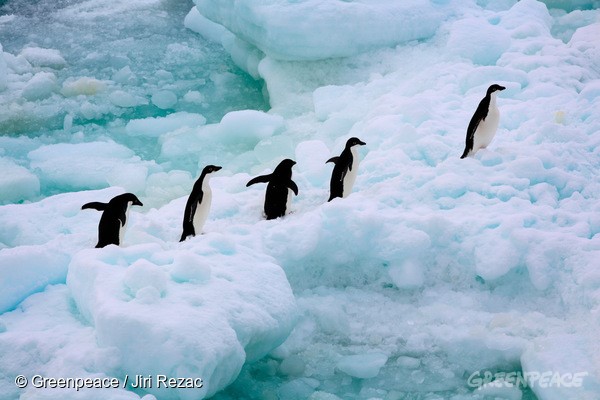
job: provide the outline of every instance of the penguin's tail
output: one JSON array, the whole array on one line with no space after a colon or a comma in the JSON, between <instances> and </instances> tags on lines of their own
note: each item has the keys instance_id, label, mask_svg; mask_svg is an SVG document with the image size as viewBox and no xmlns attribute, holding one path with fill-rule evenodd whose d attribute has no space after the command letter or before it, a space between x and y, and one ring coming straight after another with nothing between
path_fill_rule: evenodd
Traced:
<instances>
[{"instance_id":1,"label":"penguin's tail","mask_svg":"<svg viewBox=\"0 0 600 400\"><path fill-rule=\"evenodd\" d=\"M463 159L467 157L470 151L468 148L465 148L465 149L461 157L459 158L462 159Z\"/></svg>"}]
</instances>

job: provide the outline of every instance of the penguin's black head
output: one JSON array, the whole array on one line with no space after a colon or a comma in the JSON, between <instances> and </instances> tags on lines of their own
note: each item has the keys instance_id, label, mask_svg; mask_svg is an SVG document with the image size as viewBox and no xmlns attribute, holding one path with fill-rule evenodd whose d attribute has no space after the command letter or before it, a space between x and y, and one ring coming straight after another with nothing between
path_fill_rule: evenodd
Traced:
<instances>
[{"instance_id":1,"label":"penguin's black head","mask_svg":"<svg viewBox=\"0 0 600 400\"><path fill-rule=\"evenodd\" d=\"M277 174L283 171L291 171L291 168L297 163L293 160L289 159L284 159L284 160L280 162L274 171L274 174Z\"/></svg>"},{"instance_id":2,"label":"penguin's black head","mask_svg":"<svg viewBox=\"0 0 600 400\"><path fill-rule=\"evenodd\" d=\"M488 89L487 91L487 95L489 95L494 92L499 91L505 90L506 88L500 85L496 84L492 84Z\"/></svg>"},{"instance_id":3,"label":"penguin's black head","mask_svg":"<svg viewBox=\"0 0 600 400\"><path fill-rule=\"evenodd\" d=\"M284 159L283 162L282 160L278 166L278 167L282 166L287 168L291 168L297 163L293 160L289 159Z\"/></svg>"},{"instance_id":4,"label":"penguin's black head","mask_svg":"<svg viewBox=\"0 0 600 400\"><path fill-rule=\"evenodd\" d=\"M110 202L121 203L127 203L131 202L133 204L131 205L143 206L142 202L133 194L131 193L127 193L119 195L113 198Z\"/></svg>"},{"instance_id":5,"label":"penguin's black head","mask_svg":"<svg viewBox=\"0 0 600 400\"><path fill-rule=\"evenodd\" d=\"M358 138L357 137L353 137L349 139L348 140L345 147L350 148L356 145L366 145L366 143L362 141Z\"/></svg>"},{"instance_id":6,"label":"penguin's black head","mask_svg":"<svg viewBox=\"0 0 600 400\"><path fill-rule=\"evenodd\" d=\"M209 174L218 171L223 168L220 166L210 165L206 165L203 170L203 174Z\"/></svg>"}]
</instances>

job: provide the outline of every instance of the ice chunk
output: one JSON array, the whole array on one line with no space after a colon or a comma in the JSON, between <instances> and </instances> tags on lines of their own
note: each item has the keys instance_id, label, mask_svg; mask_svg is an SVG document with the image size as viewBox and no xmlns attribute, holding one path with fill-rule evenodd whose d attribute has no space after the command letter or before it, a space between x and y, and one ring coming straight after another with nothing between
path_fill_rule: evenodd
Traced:
<instances>
[{"instance_id":1,"label":"ice chunk","mask_svg":"<svg viewBox=\"0 0 600 400\"><path fill-rule=\"evenodd\" d=\"M176 282L206 283L210 278L211 274L211 267L208 261L204 258L200 257L193 253L189 252L180 252L175 256L170 274L173 280Z\"/></svg>"},{"instance_id":2,"label":"ice chunk","mask_svg":"<svg viewBox=\"0 0 600 400\"><path fill-rule=\"evenodd\" d=\"M331 172L327 167L323 161L331 157L331 153L325 143L319 140L309 140L299 143L295 150L295 156L294 160L297 161L296 168L301 175L314 184L320 186L324 185L329 180Z\"/></svg>"},{"instance_id":3,"label":"ice chunk","mask_svg":"<svg viewBox=\"0 0 600 400\"><path fill-rule=\"evenodd\" d=\"M200 158L204 164L212 163L218 165L222 165L233 158L231 153L238 153L253 150L260 141L270 137L282 131L284 127L284 119L279 116L252 110L245 110L227 113L218 124L211 124L192 129L186 128L171 132L162 137L161 157L174 159L179 161L178 167L185 168L184 162L192 162L195 166ZM220 149L217 153L214 149Z\"/></svg>"},{"instance_id":4,"label":"ice chunk","mask_svg":"<svg viewBox=\"0 0 600 400\"><path fill-rule=\"evenodd\" d=\"M424 281L423 268L413 261L408 260L400 265L390 267L388 272L393 283L400 288L415 288L421 286Z\"/></svg>"},{"instance_id":5,"label":"ice chunk","mask_svg":"<svg viewBox=\"0 0 600 400\"><path fill-rule=\"evenodd\" d=\"M109 95L109 100L115 105L123 108L134 107L149 104L148 100L143 97L126 92L122 90L116 90Z\"/></svg>"},{"instance_id":6,"label":"ice chunk","mask_svg":"<svg viewBox=\"0 0 600 400\"><path fill-rule=\"evenodd\" d=\"M236 2L235 7L228 0L195 0L196 7L201 14L212 21L222 25L243 40L254 45L271 57L284 60L311 60L350 56L379 47L393 46L403 42L431 37L450 10L442 4L428 1L414 1L409 4L383 1L332 2L324 0L312 0L300 2L284 0L270 1L245 0Z\"/></svg>"},{"instance_id":7,"label":"ice chunk","mask_svg":"<svg viewBox=\"0 0 600 400\"><path fill-rule=\"evenodd\" d=\"M388 356L382 353L368 353L364 354L359 354L341 357L337 364L337 369L353 377L364 379L373 378L377 376L380 370L385 364L387 362Z\"/></svg>"},{"instance_id":8,"label":"ice chunk","mask_svg":"<svg viewBox=\"0 0 600 400\"><path fill-rule=\"evenodd\" d=\"M510 47L510 36L508 32L502 28L491 24L484 19L469 18L471 19L462 19L455 22L450 30L450 34L447 45L448 51L471 60L476 64L485 65L494 65L499 58Z\"/></svg>"},{"instance_id":9,"label":"ice chunk","mask_svg":"<svg viewBox=\"0 0 600 400\"><path fill-rule=\"evenodd\" d=\"M3 314L0 318L0 352L4 355L0 360L0 369L4 372L0 378L0 398L5 399L21 399L39 400L60 398L66 400L140 400L140 396L122 387L123 377L120 373L111 372L105 373L115 365L118 356L114 350L99 348L92 329L82 321L73 305L68 288L64 285L54 285L48 287L44 292L30 296L13 312ZM53 376L95 379L109 378L117 380L117 386L103 389L97 387L80 389L48 387L34 387L30 383L26 389L19 389L14 384L15 376L23 374L30 378L37 374L48 377ZM146 395L143 400L157 400L154 396Z\"/></svg>"},{"instance_id":10,"label":"ice chunk","mask_svg":"<svg viewBox=\"0 0 600 400\"><path fill-rule=\"evenodd\" d=\"M65 60L62 56L59 50L53 49L48 49L36 47L27 47L21 51L20 55L21 55L32 65L36 67L47 67L55 69L61 69L67 66L67 62Z\"/></svg>"},{"instance_id":11,"label":"ice chunk","mask_svg":"<svg viewBox=\"0 0 600 400\"><path fill-rule=\"evenodd\" d=\"M31 161L31 166L39 170L42 180L56 186L73 188L90 189L105 187L110 183L119 184L127 188L133 185L130 190L142 187L147 173L147 167L139 162L134 156L133 152L129 149L113 142L91 142L87 143L71 144L65 143L43 146L29 153L28 156Z\"/></svg>"},{"instance_id":12,"label":"ice chunk","mask_svg":"<svg viewBox=\"0 0 600 400\"><path fill-rule=\"evenodd\" d=\"M204 96L198 91L189 91L184 95L183 100L190 103L198 104L202 105L205 101L205 100Z\"/></svg>"},{"instance_id":13,"label":"ice chunk","mask_svg":"<svg viewBox=\"0 0 600 400\"><path fill-rule=\"evenodd\" d=\"M69 267L67 283L82 314L94 327L99 344L103 347L115 347L122 358L121 369L130 375L167 374L172 377L201 377L204 385L201 389L163 389L154 387L147 390L158 397L205 398L224 388L236 378L244 362L258 359L282 343L291 330L295 321L295 301L283 271L268 258L240 246L223 244L223 236L206 234L201 240L189 240L180 246L188 251L176 257L172 250L163 250L158 244L143 244L120 248L113 246L100 250L84 250L75 255ZM212 273L208 274L204 267L195 265L210 256Z\"/></svg>"},{"instance_id":14,"label":"ice chunk","mask_svg":"<svg viewBox=\"0 0 600 400\"><path fill-rule=\"evenodd\" d=\"M31 245L0 249L0 274L2 278L0 282L0 314L13 308L28 296L45 288L47 285L64 282L70 257L54 245Z\"/></svg>"},{"instance_id":15,"label":"ice chunk","mask_svg":"<svg viewBox=\"0 0 600 400\"><path fill-rule=\"evenodd\" d=\"M293 141L288 137L282 135L278 135L261 140L254 148L254 153L259 162L266 164L275 160L279 161L284 158L293 158L294 150Z\"/></svg>"},{"instance_id":16,"label":"ice chunk","mask_svg":"<svg viewBox=\"0 0 600 400\"><path fill-rule=\"evenodd\" d=\"M549 35L551 26L553 21L544 2L539 2L535 0L518 1L504 16L500 22L500 26L510 29L513 37L521 38L532 37L541 37Z\"/></svg>"},{"instance_id":17,"label":"ice chunk","mask_svg":"<svg viewBox=\"0 0 600 400\"><path fill-rule=\"evenodd\" d=\"M62 94L67 97L74 96L82 95L91 96L98 94L106 89L106 85L103 81L90 77L80 77L82 78L72 79L67 80L63 83L62 90Z\"/></svg>"},{"instance_id":18,"label":"ice chunk","mask_svg":"<svg viewBox=\"0 0 600 400\"><path fill-rule=\"evenodd\" d=\"M171 109L176 105L177 101L177 95L170 91L164 90L156 92L152 95L152 103L159 108L164 109Z\"/></svg>"},{"instance_id":19,"label":"ice chunk","mask_svg":"<svg viewBox=\"0 0 600 400\"><path fill-rule=\"evenodd\" d=\"M581 399L594 398L600 391L600 382L597 375L594 371L597 365L593 360L596 344L596 338L587 338L579 334L564 334L540 338L534 341L523 354L521 358L523 373L527 380L527 384L538 398L546 400L557 400L567 398L574 398Z\"/></svg>"},{"instance_id":20,"label":"ice chunk","mask_svg":"<svg viewBox=\"0 0 600 400\"><path fill-rule=\"evenodd\" d=\"M493 397L494 399L521 400L522 396L521 390L510 382L508 382L502 379L498 379L491 382L486 383L478 388L475 392L477 395L489 397Z\"/></svg>"},{"instance_id":21,"label":"ice chunk","mask_svg":"<svg viewBox=\"0 0 600 400\"><path fill-rule=\"evenodd\" d=\"M126 128L127 134L133 136L139 136L158 137L166 133L174 131L184 127L195 128L204 125L207 119L202 116L203 115L184 112L170 114L165 117L151 117L143 119L132 120L127 123Z\"/></svg>"},{"instance_id":22,"label":"ice chunk","mask_svg":"<svg viewBox=\"0 0 600 400\"><path fill-rule=\"evenodd\" d=\"M56 81L56 77L53 73L47 72L39 72L30 79L23 88L22 95L25 99L32 101L37 100L41 100L51 96L58 88Z\"/></svg>"},{"instance_id":23,"label":"ice chunk","mask_svg":"<svg viewBox=\"0 0 600 400\"><path fill-rule=\"evenodd\" d=\"M140 259L133 263L126 271L123 278L123 282L125 287L125 292L132 297L137 297L141 290L152 288L158 295L158 297L162 297L166 294L167 282L167 275L165 271L144 259Z\"/></svg>"},{"instance_id":24,"label":"ice chunk","mask_svg":"<svg viewBox=\"0 0 600 400\"><path fill-rule=\"evenodd\" d=\"M200 34L205 38L217 43L222 44L226 37L231 37L234 35L224 27L206 18L198 12L197 8L193 7L187 15L184 21L184 25L188 28Z\"/></svg>"},{"instance_id":25,"label":"ice chunk","mask_svg":"<svg viewBox=\"0 0 600 400\"><path fill-rule=\"evenodd\" d=\"M134 74L129 66L125 66L116 72L112 75L112 80L118 83L123 84L135 85L138 83L136 75Z\"/></svg>"},{"instance_id":26,"label":"ice chunk","mask_svg":"<svg viewBox=\"0 0 600 400\"><path fill-rule=\"evenodd\" d=\"M0 203L17 202L34 198L40 193L40 183L38 177L26 168L17 164L8 158L0 157L0 170L2 173L0 176Z\"/></svg>"},{"instance_id":27,"label":"ice chunk","mask_svg":"<svg viewBox=\"0 0 600 400\"><path fill-rule=\"evenodd\" d=\"M308 399L309 400L341 400L341 398L333 394L327 392L321 391L317 391L312 394Z\"/></svg>"}]
</instances>

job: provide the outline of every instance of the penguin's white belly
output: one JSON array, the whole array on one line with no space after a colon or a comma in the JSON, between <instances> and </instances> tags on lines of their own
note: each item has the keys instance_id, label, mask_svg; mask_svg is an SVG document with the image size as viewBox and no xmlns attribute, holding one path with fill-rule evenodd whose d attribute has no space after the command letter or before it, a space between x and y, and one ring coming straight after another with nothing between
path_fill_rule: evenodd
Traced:
<instances>
[{"instance_id":1,"label":"penguin's white belly","mask_svg":"<svg viewBox=\"0 0 600 400\"><path fill-rule=\"evenodd\" d=\"M343 184L343 192L342 196L345 198L350 195L357 176L358 167L359 163L358 153L356 149L352 148L353 162L351 171L350 168L344 177Z\"/></svg>"},{"instance_id":2,"label":"penguin's white belly","mask_svg":"<svg viewBox=\"0 0 600 400\"><path fill-rule=\"evenodd\" d=\"M194 229L196 234L202 234L202 229L207 219L212 199L212 193L209 187L203 189L203 193L204 191L202 202L197 206L196 211L193 218L193 223Z\"/></svg>"},{"instance_id":3,"label":"penguin's white belly","mask_svg":"<svg viewBox=\"0 0 600 400\"><path fill-rule=\"evenodd\" d=\"M120 247L123 243L124 237L128 222L129 222L129 211L131 203L127 205L127 208L125 214L125 224L120 224L120 220L119 222L119 226L118 241Z\"/></svg>"},{"instance_id":4,"label":"penguin's white belly","mask_svg":"<svg viewBox=\"0 0 600 400\"><path fill-rule=\"evenodd\" d=\"M492 108L488 113L488 115L485 120L481 121L476 130L474 138L473 153L482 148L486 148L492 141L496 133L499 123L499 112L498 108Z\"/></svg>"}]
</instances>

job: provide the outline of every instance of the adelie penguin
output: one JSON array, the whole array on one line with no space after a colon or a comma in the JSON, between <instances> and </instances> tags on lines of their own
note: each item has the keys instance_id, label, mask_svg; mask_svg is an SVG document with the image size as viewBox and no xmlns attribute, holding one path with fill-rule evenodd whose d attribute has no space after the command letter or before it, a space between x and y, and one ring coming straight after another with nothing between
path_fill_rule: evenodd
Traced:
<instances>
[{"instance_id":1,"label":"adelie penguin","mask_svg":"<svg viewBox=\"0 0 600 400\"><path fill-rule=\"evenodd\" d=\"M292 179L292 167L297 163L290 159L284 159L279 164L271 174L259 176L252 179L245 185L248 186L258 183L268 183L265 196L264 208L264 212L267 219L273 219L284 216L290 210L291 198L291 192L298 196L298 188L296 184Z\"/></svg>"},{"instance_id":2,"label":"adelie penguin","mask_svg":"<svg viewBox=\"0 0 600 400\"><path fill-rule=\"evenodd\" d=\"M81 209L94 209L102 212L98 228L98 242L95 248L101 248L111 244L120 245L124 236L125 231L128 218L129 209L131 205L143 206L140 200L132 193L125 193L112 198L108 203L96 202L85 203Z\"/></svg>"},{"instance_id":3,"label":"adelie penguin","mask_svg":"<svg viewBox=\"0 0 600 400\"><path fill-rule=\"evenodd\" d=\"M493 84L487 90L486 96L481 100L474 114L471 119L467 129L465 149L461 157L461 159L474 154L481 148L485 148L490 144L494 137L499 124L499 111L496 102L496 92L504 90L506 88L497 84Z\"/></svg>"},{"instance_id":4,"label":"adelie penguin","mask_svg":"<svg viewBox=\"0 0 600 400\"><path fill-rule=\"evenodd\" d=\"M220 170L223 167L211 165L206 165L200 176L195 183L186 203L183 220L183 232L179 242L184 241L187 237L202 233L203 226L207 218L211 203L212 197L212 192L209 183L210 178L213 173Z\"/></svg>"},{"instance_id":5,"label":"adelie penguin","mask_svg":"<svg viewBox=\"0 0 600 400\"><path fill-rule=\"evenodd\" d=\"M337 197L344 198L350 194L353 186L356 179L359 161L358 152L356 146L367 144L354 136L346 142L345 148L340 155L329 159L326 163L330 162L334 163L334 167L331 178L330 185L330 196L328 201L330 201Z\"/></svg>"}]
</instances>

